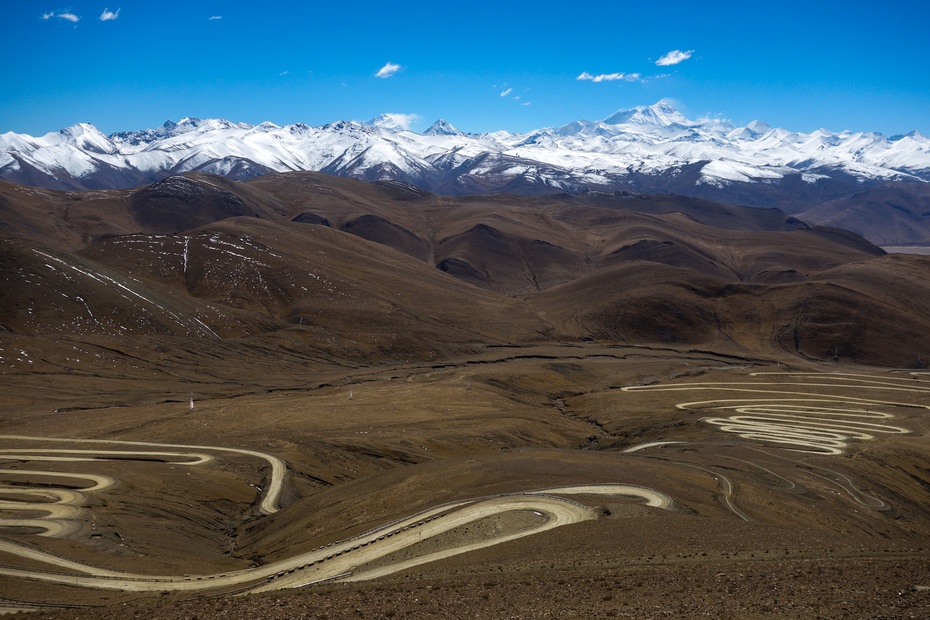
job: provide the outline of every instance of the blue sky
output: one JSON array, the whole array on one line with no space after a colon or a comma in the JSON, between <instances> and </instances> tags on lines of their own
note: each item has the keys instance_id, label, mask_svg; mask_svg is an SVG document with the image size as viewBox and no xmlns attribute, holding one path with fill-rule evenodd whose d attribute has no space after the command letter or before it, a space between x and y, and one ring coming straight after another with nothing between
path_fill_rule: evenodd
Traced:
<instances>
[{"instance_id":1,"label":"blue sky","mask_svg":"<svg viewBox=\"0 0 930 620\"><path fill-rule=\"evenodd\" d=\"M582 119L601 120L617 110L667 99L689 117L715 116L741 124L757 119L793 130L875 130L890 136L916 129L930 135L930 3L925 0L733 2L489 2L349 2L140 1L130 2L5 0L0 11L0 32L7 53L0 102L0 130L39 135L79 122L91 122L105 133L154 127L183 117L226 118L233 121L322 124L338 120L368 120L381 113L408 114L412 129L424 130L440 116L465 131L528 130Z\"/></svg>"}]
</instances>

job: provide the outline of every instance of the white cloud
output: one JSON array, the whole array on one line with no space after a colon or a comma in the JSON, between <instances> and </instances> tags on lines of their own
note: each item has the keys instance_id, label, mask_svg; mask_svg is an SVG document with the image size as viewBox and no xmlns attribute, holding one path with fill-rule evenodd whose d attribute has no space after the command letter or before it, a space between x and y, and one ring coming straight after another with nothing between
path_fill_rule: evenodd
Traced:
<instances>
[{"instance_id":1,"label":"white cloud","mask_svg":"<svg viewBox=\"0 0 930 620\"><path fill-rule=\"evenodd\" d=\"M523 106L528 106L532 105L532 102L524 102L519 105Z\"/></svg>"},{"instance_id":2,"label":"white cloud","mask_svg":"<svg viewBox=\"0 0 930 620\"><path fill-rule=\"evenodd\" d=\"M287 70L284 71L278 73L279 78L287 75L291 72Z\"/></svg>"},{"instance_id":3,"label":"white cloud","mask_svg":"<svg viewBox=\"0 0 930 620\"><path fill-rule=\"evenodd\" d=\"M76 23L80 21L80 17L69 11L51 11L42 14L41 18L47 21L54 17L63 20L68 21L72 23Z\"/></svg>"},{"instance_id":4,"label":"white cloud","mask_svg":"<svg viewBox=\"0 0 930 620\"><path fill-rule=\"evenodd\" d=\"M690 58L694 52L694 50L683 51L675 49L664 55L654 63L658 66L669 66L678 64Z\"/></svg>"},{"instance_id":5,"label":"white cloud","mask_svg":"<svg viewBox=\"0 0 930 620\"><path fill-rule=\"evenodd\" d=\"M118 19L119 13L121 9L119 8L114 12L110 12L108 8L105 8L99 18L102 21L110 21Z\"/></svg>"},{"instance_id":6,"label":"white cloud","mask_svg":"<svg viewBox=\"0 0 930 620\"><path fill-rule=\"evenodd\" d=\"M218 15L214 15L208 18L209 21L222 20L223 18L222 16Z\"/></svg>"},{"instance_id":7,"label":"white cloud","mask_svg":"<svg viewBox=\"0 0 930 620\"><path fill-rule=\"evenodd\" d=\"M399 70L403 69L401 65L388 62L375 74L376 77L383 78L388 78L396 74Z\"/></svg>"},{"instance_id":8,"label":"white cloud","mask_svg":"<svg viewBox=\"0 0 930 620\"><path fill-rule=\"evenodd\" d=\"M386 113L381 116L385 117L398 126L406 130L410 130L412 125L420 120L422 118L417 114L390 113Z\"/></svg>"},{"instance_id":9,"label":"white cloud","mask_svg":"<svg viewBox=\"0 0 930 620\"><path fill-rule=\"evenodd\" d=\"M502 97L506 97L514 90L511 88L507 88L499 94Z\"/></svg>"},{"instance_id":10,"label":"white cloud","mask_svg":"<svg viewBox=\"0 0 930 620\"><path fill-rule=\"evenodd\" d=\"M631 82L642 81L642 76L638 73L631 73L629 74L620 72L618 73L603 74L593 75L585 71L575 79L583 81L601 82L606 81L624 81Z\"/></svg>"}]
</instances>

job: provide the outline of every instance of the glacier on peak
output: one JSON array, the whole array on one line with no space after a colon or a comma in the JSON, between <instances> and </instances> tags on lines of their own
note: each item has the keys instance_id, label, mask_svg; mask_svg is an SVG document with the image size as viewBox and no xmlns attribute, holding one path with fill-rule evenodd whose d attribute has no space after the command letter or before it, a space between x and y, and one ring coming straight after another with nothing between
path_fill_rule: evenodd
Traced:
<instances>
[{"instance_id":1,"label":"glacier on peak","mask_svg":"<svg viewBox=\"0 0 930 620\"><path fill-rule=\"evenodd\" d=\"M462 132L455 127L450 123L444 119L438 119L422 134L427 135L433 135L456 136L463 135Z\"/></svg>"},{"instance_id":2,"label":"glacier on peak","mask_svg":"<svg viewBox=\"0 0 930 620\"><path fill-rule=\"evenodd\" d=\"M118 151L117 146L113 143L93 125L88 123L79 123L60 130L57 135L61 143L70 145L82 151L103 154L114 154ZM46 137L54 136L56 134L50 134Z\"/></svg>"},{"instance_id":3,"label":"glacier on peak","mask_svg":"<svg viewBox=\"0 0 930 620\"><path fill-rule=\"evenodd\" d=\"M661 101L650 106L638 106L632 109L619 110L601 122L608 125L652 125L662 127L670 127L675 125L688 126L698 124L687 118L667 103Z\"/></svg>"}]
</instances>

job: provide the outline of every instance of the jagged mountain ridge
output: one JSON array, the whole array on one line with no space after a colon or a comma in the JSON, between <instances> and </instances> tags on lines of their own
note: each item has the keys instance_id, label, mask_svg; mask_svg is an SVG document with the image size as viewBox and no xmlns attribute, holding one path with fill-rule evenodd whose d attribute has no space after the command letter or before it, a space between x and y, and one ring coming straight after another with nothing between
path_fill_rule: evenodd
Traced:
<instances>
[{"instance_id":1,"label":"jagged mountain ridge","mask_svg":"<svg viewBox=\"0 0 930 620\"><path fill-rule=\"evenodd\" d=\"M294 123L283 127L267 122L255 126L218 119L169 121L159 128L103 135L91 124L79 124L38 138L10 132L0 136L0 180L55 189L127 188L186 172L207 172L242 180L271 172L314 171L366 180L398 180L444 195L508 192L522 194L618 190L663 191L759 206L779 206L795 213L848 194L862 186L892 181L930 181L930 139L918 132L887 138L878 133L817 131L807 134L771 127L757 120L741 128L717 119L690 120L665 102L618 112L601 121L580 121L521 134L504 131L467 135L442 119L421 134L405 129L385 114L367 123L340 121L317 127Z\"/></svg>"}]
</instances>

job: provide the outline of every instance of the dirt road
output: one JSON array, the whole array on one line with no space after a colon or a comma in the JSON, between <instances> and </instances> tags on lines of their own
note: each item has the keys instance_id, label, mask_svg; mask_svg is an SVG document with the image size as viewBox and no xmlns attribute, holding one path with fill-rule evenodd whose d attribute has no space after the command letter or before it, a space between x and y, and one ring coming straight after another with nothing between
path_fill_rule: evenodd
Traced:
<instances>
[{"instance_id":1,"label":"dirt road","mask_svg":"<svg viewBox=\"0 0 930 620\"><path fill-rule=\"evenodd\" d=\"M569 495L617 495L637 498L650 506L668 510L673 504L671 497L652 489L621 483L537 490L461 501L439 506L376 529L364 535L252 569L215 574L191 575L150 575L122 572L86 565L8 541L0 541L0 551L45 564L50 569L0 567L0 575L80 587L129 591L190 591L219 588L262 591L301 586L308 583L337 578L349 580L369 579L437 560L597 517L588 507L560 496ZM0 439L38 444L33 448L0 449L0 458L28 461L90 462L118 458L159 459L172 464L199 466L214 460L217 453L233 453L258 458L271 465L271 481L261 503L263 513L275 513L287 469L281 459L256 451L211 446L177 445L146 442L31 437L7 435ZM77 532L80 509L88 494L111 487L115 479L90 473L56 472L9 469L0 469L0 476L85 481L90 484L79 488L56 489L44 482L34 487L22 484L0 487L0 494L15 494L16 498L0 501L0 509L39 511L46 516L32 519L12 518L0 519L0 526L34 527L47 536L66 536ZM385 567L354 573L358 568L421 542L491 516L514 511L532 511L541 517L537 525L493 538L432 553ZM42 448L40 442L144 448L139 450L70 448ZM22 497L34 497L37 501L23 501Z\"/></svg>"}]
</instances>

